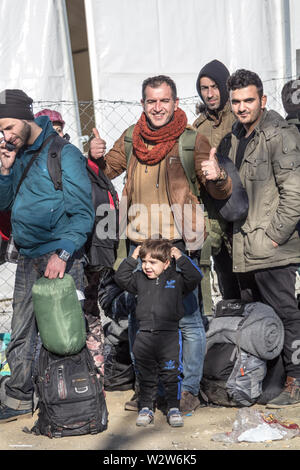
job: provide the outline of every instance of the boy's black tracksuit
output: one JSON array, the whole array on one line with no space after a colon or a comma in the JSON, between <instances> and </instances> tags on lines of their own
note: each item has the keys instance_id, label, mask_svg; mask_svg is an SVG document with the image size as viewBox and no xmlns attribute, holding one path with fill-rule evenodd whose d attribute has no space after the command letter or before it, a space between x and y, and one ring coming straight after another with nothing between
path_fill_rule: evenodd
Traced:
<instances>
[{"instance_id":1,"label":"boy's black tracksuit","mask_svg":"<svg viewBox=\"0 0 300 470\"><path fill-rule=\"evenodd\" d=\"M177 260L176 267L174 262L156 279L150 279L140 270L136 270L138 266L138 261L131 257L124 260L115 274L115 281L121 288L137 295L136 317L139 329L134 344L133 351L135 359L135 366L139 379L140 390L139 399L139 408L147 407L153 410L153 399L155 395L159 376L164 387L167 401L169 408L179 408L181 393L181 377L182 369L181 354L182 350L181 333L178 326L180 319L184 316L183 296L194 290L201 281L202 274L199 268L187 256L183 255Z\"/></svg>"}]
</instances>

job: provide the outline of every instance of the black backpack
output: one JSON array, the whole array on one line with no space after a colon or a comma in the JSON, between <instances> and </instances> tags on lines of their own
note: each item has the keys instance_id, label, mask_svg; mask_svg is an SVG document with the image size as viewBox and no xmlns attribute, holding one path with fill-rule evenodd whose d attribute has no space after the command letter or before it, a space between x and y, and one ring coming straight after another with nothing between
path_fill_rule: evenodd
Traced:
<instances>
[{"instance_id":1,"label":"black backpack","mask_svg":"<svg viewBox=\"0 0 300 470\"><path fill-rule=\"evenodd\" d=\"M63 357L52 354L41 346L37 367L34 377L35 392L39 403L38 419L31 430L32 434L49 436L49 438L81 435L88 434L96 434L104 431L107 427L108 412L103 391L103 378L98 374L91 356L86 346L77 354Z\"/></svg>"},{"instance_id":2,"label":"black backpack","mask_svg":"<svg viewBox=\"0 0 300 470\"><path fill-rule=\"evenodd\" d=\"M221 300L216 307L216 313L209 325L214 331L215 322L222 318L223 331L219 330L220 322L213 340L209 345L209 337L207 342L209 347L206 353L201 384L201 390L204 394L204 400L215 405L224 406L250 406L255 403L264 404L276 397L282 390L285 379L285 374L282 359L280 354L283 337L283 327L280 320L275 313L269 306L259 303L247 303L240 300ZM266 317L266 321L260 324L264 332L267 345L269 339L273 338L272 344L274 348L274 355L268 360L243 349L244 343L238 344L228 340L227 329L234 334L228 336L233 339L235 335L238 342L241 330L245 324L247 316L260 311L262 317ZM225 325L233 319L233 324ZM237 326L236 331L233 325ZM268 316L271 321L267 321Z\"/></svg>"},{"instance_id":3,"label":"black backpack","mask_svg":"<svg viewBox=\"0 0 300 470\"><path fill-rule=\"evenodd\" d=\"M87 171L92 187L92 198L96 216L95 219L95 228L86 243L85 248L90 266L97 266L101 265L107 267L112 267L116 259L119 240L119 202L118 195L110 179L94 164L98 172L96 173L89 165L94 163L87 159ZM48 158L47 165L50 176L56 190L62 190L61 152L63 147L69 144L67 140L61 137L58 134L53 136L48 152ZM99 238L96 230L97 224L101 222L107 216L110 211L113 220L115 229L113 234L110 233L106 238ZM108 209L104 214L98 214L96 210L104 203ZM109 228L106 225L105 230Z\"/></svg>"}]
</instances>

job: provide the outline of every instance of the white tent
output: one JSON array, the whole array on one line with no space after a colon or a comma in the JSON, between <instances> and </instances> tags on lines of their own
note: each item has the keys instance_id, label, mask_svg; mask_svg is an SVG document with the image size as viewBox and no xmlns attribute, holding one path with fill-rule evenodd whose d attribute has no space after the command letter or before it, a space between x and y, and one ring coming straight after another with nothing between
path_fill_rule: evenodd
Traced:
<instances>
[{"instance_id":1,"label":"white tent","mask_svg":"<svg viewBox=\"0 0 300 470\"><path fill-rule=\"evenodd\" d=\"M296 67L296 55L292 56L291 50L300 39L298 30L300 6L295 0L211 0L112 0L85 0L90 59L94 99L121 100L139 100L141 95L141 84L144 78L161 73L169 75L176 81L180 99L196 95L195 82L200 68L212 59L220 59L232 72L238 68L246 68L257 72L264 82L271 107L281 111L281 104L278 98L283 78L295 75ZM104 124L102 116L96 116L100 126Z\"/></svg>"},{"instance_id":2,"label":"white tent","mask_svg":"<svg viewBox=\"0 0 300 470\"><path fill-rule=\"evenodd\" d=\"M1 33L0 46L1 65L0 70L0 90L17 88L23 90L36 102L34 112L46 107L50 102L61 102L60 106L55 108L64 113L64 102L77 102L77 97L75 84L67 18L64 0L0 0L0 29ZM77 128L72 137L73 142L81 146L80 141L75 142L80 134L79 118L75 107L73 105L71 113L66 120L66 132L68 132L68 120L76 124Z\"/></svg>"}]
</instances>

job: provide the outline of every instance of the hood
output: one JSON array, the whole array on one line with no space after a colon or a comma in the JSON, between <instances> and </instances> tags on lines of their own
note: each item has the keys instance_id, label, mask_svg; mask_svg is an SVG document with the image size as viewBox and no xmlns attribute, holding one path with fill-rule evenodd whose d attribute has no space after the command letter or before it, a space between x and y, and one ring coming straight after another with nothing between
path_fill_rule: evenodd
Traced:
<instances>
[{"instance_id":1,"label":"hood","mask_svg":"<svg viewBox=\"0 0 300 470\"><path fill-rule=\"evenodd\" d=\"M230 74L229 71L225 65L219 61L215 59L207 64L200 70L196 83L196 88L199 96L203 102L203 100L200 89L200 83L199 85L200 78L204 76L208 77L214 81L218 86L220 93L220 106L218 110L219 111L223 109L225 105L229 98L229 94L227 90L227 85L226 87L227 80Z\"/></svg>"}]
</instances>

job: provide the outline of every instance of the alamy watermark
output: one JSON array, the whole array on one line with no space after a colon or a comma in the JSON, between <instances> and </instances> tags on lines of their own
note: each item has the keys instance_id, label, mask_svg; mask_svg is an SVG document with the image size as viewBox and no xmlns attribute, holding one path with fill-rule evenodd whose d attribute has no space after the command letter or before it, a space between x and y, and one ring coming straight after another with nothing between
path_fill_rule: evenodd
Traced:
<instances>
[{"instance_id":1,"label":"alamy watermark","mask_svg":"<svg viewBox=\"0 0 300 470\"><path fill-rule=\"evenodd\" d=\"M115 210L112 210L110 204L100 204L96 211L96 217L100 218L96 226L96 234L99 239L116 239L118 234L120 239L127 239L125 238L145 240L148 238L183 239L185 240L186 249L192 251L201 249L204 241L205 228L204 219L204 209L202 204L174 204L170 206L167 204L153 204L149 207L142 204L134 204L127 208L127 198L123 197L120 203L119 214L119 220L117 220Z\"/></svg>"},{"instance_id":2,"label":"alamy watermark","mask_svg":"<svg viewBox=\"0 0 300 470\"><path fill-rule=\"evenodd\" d=\"M292 344L292 349L295 349L295 351L293 352L291 360L293 365L299 365L300 363L300 340L294 340Z\"/></svg>"},{"instance_id":3,"label":"alamy watermark","mask_svg":"<svg viewBox=\"0 0 300 470\"><path fill-rule=\"evenodd\" d=\"M296 90L294 91L293 91L291 96L291 100L293 104L298 105L300 104L300 79L294 80L291 86L292 90Z\"/></svg>"}]
</instances>

